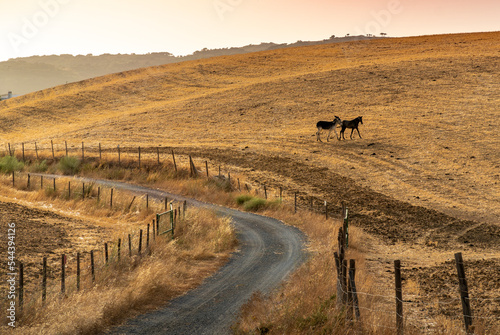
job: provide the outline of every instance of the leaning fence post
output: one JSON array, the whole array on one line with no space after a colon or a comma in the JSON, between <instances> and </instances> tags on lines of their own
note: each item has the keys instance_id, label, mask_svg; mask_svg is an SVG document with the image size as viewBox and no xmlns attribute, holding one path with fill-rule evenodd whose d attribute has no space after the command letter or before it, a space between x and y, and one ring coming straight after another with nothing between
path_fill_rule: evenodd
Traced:
<instances>
[{"instance_id":1,"label":"leaning fence post","mask_svg":"<svg viewBox=\"0 0 500 335\"><path fill-rule=\"evenodd\" d=\"M138 252L139 256L141 254L142 246L142 241L143 231L144 230L140 229L139 236L139 241Z\"/></svg>"},{"instance_id":2,"label":"leaning fence post","mask_svg":"<svg viewBox=\"0 0 500 335\"><path fill-rule=\"evenodd\" d=\"M77 288L77 291L80 291L80 278L81 274L80 261L80 254L78 251L77 256L77 276L76 280L77 280L76 284Z\"/></svg>"},{"instance_id":3,"label":"leaning fence post","mask_svg":"<svg viewBox=\"0 0 500 335\"><path fill-rule=\"evenodd\" d=\"M174 169L177 174L177 167L175 157L174 151L172 149L172 153L174 168Z\"/></svg>"},{"instance_id":4,"label":"leaning fence post","mask_svg":"<svg viewBox=\"0 0 500 335\"><path fill-rule=\"evenodd\" d=\"M117 255L118 261L120 261L121 255L121 238L118 239L117 251Z\"/></svg>"},{"instance_id":5,"label":"leaning fence post","mask_svg":"<svg viewBox=\"0 0 500 335\"><path fill-rule=\"evenodd\" d=\"M105 255L105 263L107 266L108 262L108 243L104 243Z\"/></svg>"},{"instance_id":6,"label":"leaning fence post","mask_svg":"<svg viewBox=\"0 0 500 335\"><path fill-rule=\"evenodd\" d=\"M402 292L401 271L401 267L400 260L394 260L395 277L396 297L396 326L398 335L403 335L403 307Z\"/></svg>"},{"instance_id":7,"label":"leaning fence post","mask_svg":"<svg viewBox=\"0 0 500 335\"><path fill-rule=\"evenodd\" d=\"M359 301L358 300L357 291L355 283L355 261L351 260L352 264L351 262L349 273L349 280L351 288L352 293L353 305L357 321L358 320L360 319Z\"/></svg>"},{"instance_id":8,"label":"leaning fence post","mask_svg":"<svg viewBox=\"0 0 500 335\"><path fill-rule=\"evenodd\" d=\"M132 235L128 234L129 253L129 257L133 256L132 255L132 249L131 236Z\"/></svg>"},{"instance_id":9,"label":"leaning fence post","mask_svg":"<svg viewBox=\"0 0 500 335\"><path fill-rule=\"evenodd\" d=\"M65 264L66 256L63 254L61 257L61 293L64 298L65 290Z\"/></svg>"},{"instance_id":10,"label":"leaning fence post","mask_svg":"<svg viewBox=\"0 0 500 335\"><path fill-rule=\"evenodd\" d=\"M149 244L150 232L150 225L148 222L147 227L146 244L146 248L149 248Z\"/></svg>"},{"instance_id":11,"label":"leaning fence post","mask_svg":"<svg viewBox=\"0 0 500 335\"><path fill-rule=\"evenodd\" d=\"M95 273L94 258L94 254L93 250L90 251L91 265L91 270L92 284L96 283L95 282Z\"/></svg>"},{"instance_id":12,"label":"leaning fence post","mask_svg":"<svg viewBox=\"0 0 500 335\"><path fill-rule=\"evenodd\" d=\"M464 321L466 333L470 333L474 331L472 324L472 311L470 306L470 302L468 290L468 286L466 278L462 255L462 253L456 253L455 256L456 265L457 269L457 273L459 281L459 288L464 318Z\"/></svg>"}]
</instances>

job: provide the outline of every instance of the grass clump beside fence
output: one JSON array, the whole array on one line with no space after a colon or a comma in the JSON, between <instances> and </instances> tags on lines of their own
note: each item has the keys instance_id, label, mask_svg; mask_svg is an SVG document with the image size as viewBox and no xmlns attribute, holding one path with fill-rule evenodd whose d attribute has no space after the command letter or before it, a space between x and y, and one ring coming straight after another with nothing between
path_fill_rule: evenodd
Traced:
<instances>
[{"instance_id":1,"label":"grass clump beside fence","mask_svg":"<svg viewBox=\"0 0 500 335\"><path fill-rule=\"evenodd\" d=\"M63 174L68 175L76 174L79 170L80 166L80 161L78 158L70 156L65 156L60 159L60 160L58 167L63 173Z\"/></svg>"},{"instance_id":2,"label":"grass clump beside fence","mask_svg":"<svg viewBox=\"0 0 500 335\"><path fill-rule=\"evenodd\" d=\"M0 171L3 173L9 174L15 171L19 171L23 169L24 165L23 163L18 161L16 157L10 156L5 156L0 159Z\"/></svg>"},{"instance_id":3,"label":"grass clump beside fence","mask_svg":"<svg viewBox=\"0 0 500 335\"><path fill-rule=\"evenodd\" d=\"M279 199L277 200L270 201L260 197L249 195L251 194L243 194L236 197L236 203L241 206L247 211L258 211L262 210L267 209L277 208L281 202Z\"/></svg>"}]
</instances>

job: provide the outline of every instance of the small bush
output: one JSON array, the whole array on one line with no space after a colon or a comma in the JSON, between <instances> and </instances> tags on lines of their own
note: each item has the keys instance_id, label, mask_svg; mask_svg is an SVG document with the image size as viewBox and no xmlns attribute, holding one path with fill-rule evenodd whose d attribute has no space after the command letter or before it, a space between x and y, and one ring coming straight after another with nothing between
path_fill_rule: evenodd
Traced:
<instances>
[{"instance_id":1,"label":"small bush","mask_svg":"<svg viewBox=\"0 0 500 335\"><path fill-rule=\"evenodd\" d=\"M45 172L48 170L48 166L46 160L41 161L43 162L37 162L31 165L30 169L29 167L30 172L35 172L39 173L41 172Z\"/></svg>"},{"instance_id":2,"label":"small bush","mask_svg":"<svg viewBox=\"0 0 500 335\"><path fill-rule=\"evenodd\" d=\"M10 156L6 156L1 159L0 160L0 171L4 173L9 174L13 172L14 171L19 171L24 167L23 163L18 161L16 157Z\"/></svg>"},{"instance_id":3,"label":"small bush","mask_svg":"<svg viewBox=\"0 0 500 335\"><path fill-rule=\"evenodd\" d=\"M79 159L75 157L65 156L60 160L59 165L59 169L64 173L62 174L69 175L75 174L78 172L80 165L80 161Z\"/></svg>"},{"instance_id":4,"label":"small bush","mask_svg":"<svg viewBox=\"0 0 500 335\"><path fill-rule=\"evenodd\" d=\"M252 197L252 198L244 203L244 209L248 211L257 211L263 209L267 207L267 200L257 197Z\"/></svg>"},{"instance_id":5,"label":"small bush","mask_svg":"<svg viewBox=\"0 0 500 335\"><path fill-rule=\"evenodd\" d=\"M243 194L236 197L236 201L238 205L242 205L246 202L252 199L253 197L251 195L247 194Z\"/></svg>"}]
</instances>

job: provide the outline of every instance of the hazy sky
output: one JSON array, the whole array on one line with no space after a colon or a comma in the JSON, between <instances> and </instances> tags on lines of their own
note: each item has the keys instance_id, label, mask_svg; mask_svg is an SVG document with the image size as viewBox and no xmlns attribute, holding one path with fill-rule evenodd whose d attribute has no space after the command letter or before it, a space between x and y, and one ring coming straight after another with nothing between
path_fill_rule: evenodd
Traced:
<instances>
[{"instance_id":1,"label":"hazy sky","mask_svg":"<svg viewBox=\"0 0 500 335\"><path fill-rule=\"evenodd\" d=\"M176 55L185 55L204 48L217 48L269 42L290 43L299 40L320 40L335 36L386 33L390 36L406 36L461 32L500 31L500 0L176 0L24 0L10 1L0 0L0 62L9 58L53 54L81 54L171 52Z\"/></svg>"}]
</instances>

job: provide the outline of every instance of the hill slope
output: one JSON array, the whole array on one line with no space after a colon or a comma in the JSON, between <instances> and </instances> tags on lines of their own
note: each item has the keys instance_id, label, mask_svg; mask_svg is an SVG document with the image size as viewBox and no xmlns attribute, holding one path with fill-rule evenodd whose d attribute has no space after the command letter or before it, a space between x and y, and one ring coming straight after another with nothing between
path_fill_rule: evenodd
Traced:
<instances>
[{"instance_id":1,"label":"hill slope","mask_svg":"<svg viewBox=\"0 0 500 335\"><path fill-rule=\"evenodd\" d=\"M359 185L411 204L438 210L453 216L489 224L498 222L500 214L500 152L498 108L500 104L499 60L498 45L500 32L479 34L447 35L351 42L285 49L191 61L124 72L52 88L0 103L2 143L58 140L100 142L105 146L164 146L185 147L201 156L218 158L243 169L262 183L287 182L291 189L306 189L311 194L338 204L342 199L342 194L333 194L332 190L342 190L340 185L327 185L324 180L314 180L314 171L318 169L348 177ZM315 125L318 120L331 120L335 114L346 120L362 114L364 123L360 128L362 138L316 143ZM358 212L373 215L365 208L359 203ZM303 164L302 174L298 176L295 164ZM275 160L275 165L257 170L271 161Z\"/></svg>"}]
</instances>

